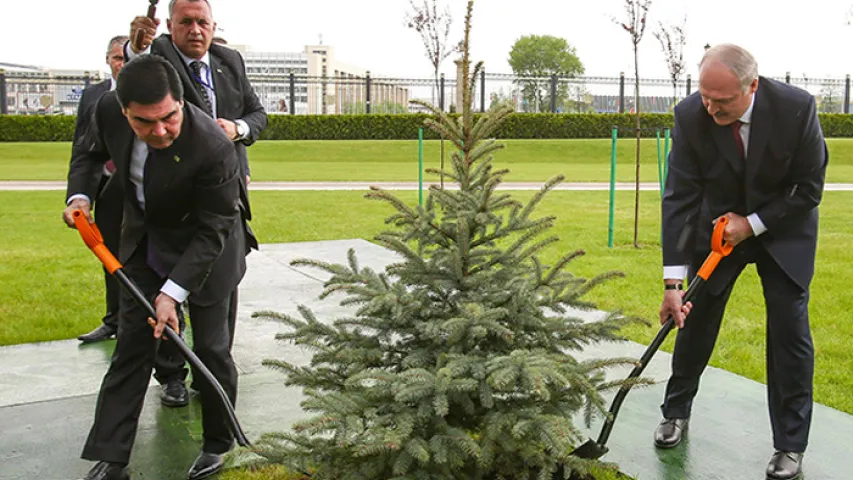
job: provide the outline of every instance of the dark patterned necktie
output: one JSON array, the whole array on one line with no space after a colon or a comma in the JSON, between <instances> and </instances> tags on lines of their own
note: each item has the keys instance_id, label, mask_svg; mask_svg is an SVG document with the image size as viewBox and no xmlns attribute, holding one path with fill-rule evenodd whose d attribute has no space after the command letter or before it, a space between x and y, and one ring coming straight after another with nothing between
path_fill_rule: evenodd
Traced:
<instances>
[{"instance_id":1,"label":"dark patterned necktie","mask_svg":"<svg viewBox=\"0 0 853 480\"><path fill-rule=\"evenodd\" d=\"M745 159L745 149L743 139L740 134L740 130L743 124L739 119L730 125L736 144L737 144L741 159Z\"/></svg>"},{"instance_id":2,"label":"dark patterned necktie","mask_svg":"<svg viewBox=\"0 0 853 480\"><path fill-rule=\"evenodd\" d=\"M202 75L202 62L198 61L191 61L190 66L194 73L194 84L197 90L203 99L205 103L207 113L212 116L212 106L207 88L200 82Z\"/></svg>"}]
</instances>

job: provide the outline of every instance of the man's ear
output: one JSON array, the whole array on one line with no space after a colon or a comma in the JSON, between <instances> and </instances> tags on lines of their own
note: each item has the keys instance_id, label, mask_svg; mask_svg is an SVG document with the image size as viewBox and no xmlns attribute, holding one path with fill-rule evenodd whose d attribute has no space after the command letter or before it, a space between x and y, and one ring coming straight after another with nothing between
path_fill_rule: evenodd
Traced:
<instances>
[{"instance_id":1,"label":"man's ear","mask_svg":"<svg viewBox=\"0 0 853 480\"><path fill-rule=\"evenodd\" d=\"M122 111L123 115L127 118L129 118L127 109L126 107L122 107Z\"/></svg>"},{"instance_id":2,"label":"man's ear","mask_svg":"<svg viewBox=\"0 0 853 480\"><path fill-rule=\"evenodd\" d=\"M167 19L167 28L170 34L172 33L172 23L171 19Z\"/></svg>"}]
</instances>

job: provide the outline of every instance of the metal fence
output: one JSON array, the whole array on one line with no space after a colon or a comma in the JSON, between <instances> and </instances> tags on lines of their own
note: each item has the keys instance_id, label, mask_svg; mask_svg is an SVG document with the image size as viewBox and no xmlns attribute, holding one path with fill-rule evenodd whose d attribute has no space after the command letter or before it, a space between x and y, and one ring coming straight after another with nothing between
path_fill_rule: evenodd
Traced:
<instances>
[{"instance_id":1,"label":"metal fence","mask_svg":"<svg viewBox=\"0 0 853 480\"><path fill-rule=\"evenodd\" d=\"M350 75L321 77L298 74L250 74L248 78L268 114L328 115L339 114L403 113L425 112L426 108L412 101L424 101L448 112L461 110L461 87L453 78L392 78ZM486 111L501 105L510 105L518 112L582 113L635 112L633 79L625 76L605 77L522 76L482 72L475 81L472 102L475 111ZM57 76L47 72L4 72L0 69L0 112L4 114L37 115L75 115L82 89L103 79L99 76ZM775 78L802 88L815 96L820 113L851 113L850 75L842 79L795 77L787 75ZM669 79L640 79L640 112L671 113L672 107L695 89L695 82L689 77L674 83Z\"/></svg>"}]
</instances>

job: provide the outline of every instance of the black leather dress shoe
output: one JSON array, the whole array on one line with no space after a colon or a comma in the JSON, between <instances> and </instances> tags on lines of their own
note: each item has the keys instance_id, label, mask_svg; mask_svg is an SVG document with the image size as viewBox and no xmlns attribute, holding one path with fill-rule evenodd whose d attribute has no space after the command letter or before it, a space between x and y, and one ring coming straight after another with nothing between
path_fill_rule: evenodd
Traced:
<instances>
[{"instance_id":1,"label":"black leather dress shoe","mask_svg":"<svg viewBox=\"0 0 853 480\"><path fill-rule=\"evenodd\" d=\"M117 329L102 323L101 325L89 333L78 336L78 339L84 343L92 343L109 339L116 335Z\"/></svg>"},{"instance_id":2,"label":"black leather dress shoe","mask_svg":"<svg viewBox=\"0 0 853 480\"><path fill-rule=\"evenodd\" d=\"M660 448L670 448L674 447L680 443L684 432L687 428L688 424L688 419L670 419L664 418L656 429L654 436L655 445Z\"/></svg>"},{"instance_id":3,"label":"black leather dress shoe","mask_svg":"<svg viewBox=\"0 0 853 480\"><path fill-rule=\"evenodd\" d=\"M193 464L188 473L188 480L199 480L207 478L221 471L224 463L221 455L217 454L209 453L202 451Z\"/></svg>"},{"instance_id":4,"label":"black leather dress shoe","mask_svg":"<svg viewBox=\"0 0 853 480\"><path fill-rule=\"evenodd\" d=\"M771 458L766 471L766 478L769 480L792 480L801 478L802 470L802 463L803 453L783 452L777 451Z\"/></svg>"},{"instance_id":5,"label":"black leather dress shoe","mask_svg":"<svg viewBox=\"0 0 853 480\"><path fill-rule=\"evenodd\" d=\"M126 466L121 464L106 462L101 461L94 465L84 478L84 480L129 480L130 478Z\"/></svg>"},{"instance_id":6,"label":"black leather dress shoe","mask_svg":"<svg viewBox=\"0 0 853 480\"><path fill-rule=\"evenodd\" d=\"M182 407L188 405L189 401L189 395L185 383L180 380L172 380L161 386L161 393L160 397L162 405L168 407Z\"/></svg>"}]
</instances>

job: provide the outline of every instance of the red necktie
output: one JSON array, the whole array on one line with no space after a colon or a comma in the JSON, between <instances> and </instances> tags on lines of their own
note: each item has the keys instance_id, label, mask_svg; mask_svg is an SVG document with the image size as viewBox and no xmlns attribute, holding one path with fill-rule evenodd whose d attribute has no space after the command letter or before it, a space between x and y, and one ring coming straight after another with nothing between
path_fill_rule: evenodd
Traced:
<instances>
[{"instance_id":1,"label":"red necktie","mask_svg":"<svg viewBox=\"0 0 853 480\"><path fill-rule=\"evenodd\" d=\"M741 159L745 159L745 149L743 140L740 134L740 130L743 123L739 120L738 120L729 125L732 131L740 154Z\"/></svg>"},{"instance_id":2,"label":"red necktie","mask_svg":"<svg viewBox=\"0 0 853 480\"><path fill-rule=\"evenodd\" d=\"M107 171L109 174L113 174L115 170L115 166L113 161L111 159L106 162L105 167Z\"/></svg>"}]
</instances>

